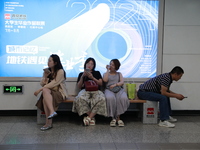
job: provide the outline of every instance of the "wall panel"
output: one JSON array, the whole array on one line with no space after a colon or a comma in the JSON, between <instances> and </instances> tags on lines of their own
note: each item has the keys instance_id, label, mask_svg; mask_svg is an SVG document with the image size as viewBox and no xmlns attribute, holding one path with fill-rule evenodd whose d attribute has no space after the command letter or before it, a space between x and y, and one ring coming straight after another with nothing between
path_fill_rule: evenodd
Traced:
<instances>
[{"instance_id":1,"label":"wall panel","mask_svg":"<svg viewBox=\"0 0 200 150\"><path fill-rule=\"evenodd\" d=\"M200 1L198 0L165 0L165 25L200 25L200 21L199 17L200 11Z\"/></svg>"},{"instance_id":2,"label":"wall panel","mask_svg":"<svg viewBox=\"0 0 200 150\"><path fill-rule=\"evenodd\" d=\"M164 33L164 44L163 53L164 55L167 54L175 55L180 54L189 55L193 54L194 55L199 54L200 56L200 26L165 26Z\"/></svg>"}]
</instances>

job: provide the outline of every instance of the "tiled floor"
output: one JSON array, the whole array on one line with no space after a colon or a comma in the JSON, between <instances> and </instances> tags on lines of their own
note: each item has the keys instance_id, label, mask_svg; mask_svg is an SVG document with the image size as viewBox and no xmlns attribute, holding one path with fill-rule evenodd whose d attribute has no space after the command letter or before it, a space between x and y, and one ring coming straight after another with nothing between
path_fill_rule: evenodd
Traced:
<instances>
[{"instance_id":1,"label":"tiled floor","mask_svg":"<svg viewBox=\"0 0 200 150\"><path fill-rule=\"evenodd\" d=\"M125 127L110 127L109 124L110 119L99 116L96 117L97 121L95 126L90 126L86 127L82 126L82 119L78 115L71 113L64 115L58 115L54 120L53 129L44 132L40 130L41 125L36 125L36 116L0 116L0 150L70 150L142 150L146 149L150 150L162 150L160 149L169 150L178 150L182 149L187 150L200 150L200 116L175 116L178 120L175 128L170 128L160 127L157 125L143 125L140 120L133 116L128 114L122 116L124 121L126 125Z\"/></svg>"}]
</instances>

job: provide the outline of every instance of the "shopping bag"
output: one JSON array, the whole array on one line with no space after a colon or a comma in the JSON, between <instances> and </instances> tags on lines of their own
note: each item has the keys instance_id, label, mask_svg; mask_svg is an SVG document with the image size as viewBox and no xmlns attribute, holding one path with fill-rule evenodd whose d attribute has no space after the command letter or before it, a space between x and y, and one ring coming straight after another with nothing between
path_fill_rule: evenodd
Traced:
<instances>
[{"instance_id":1,"label":"shopping bag","mask_svg":"<svg viewBox=\"0 0 200 150\"><path fill-rule=\"evenodd\" d=\"M95 81L91 80L86 81L84 83L86 92L87 91L97 91L98 89L98 85Z\"/></svg>"},{"instance_id":2,"label":"shopping bag","mask_svg":"<svg viewBox=\"0 0 200 150\"><path fill-rule=\"evenodd\" d=\"M131 83L127 83L126 85L127 93L129 99L135 99L136 95L136 84Z\"/></svg>"}]
</instances>

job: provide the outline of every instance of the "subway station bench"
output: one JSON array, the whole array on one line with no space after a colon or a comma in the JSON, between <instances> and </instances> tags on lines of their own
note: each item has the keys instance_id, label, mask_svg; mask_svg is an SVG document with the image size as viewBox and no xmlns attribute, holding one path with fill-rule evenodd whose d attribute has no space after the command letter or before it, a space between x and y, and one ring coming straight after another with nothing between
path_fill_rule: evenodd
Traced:
<instances>
[{"instance_id":1,"label":"subway station bench","mask_svg":"<svg viewBox=\"0 0 200 150\"><path fill-rule=\"evenodd\" d=\"M141 106L139 111L142 112L142 123L145 124L157 124L158 119L157 121L158 111L157 102L154 102L146 100L141 100L137 98L136 99L130 100L130 105L128 111L131 110L131 105L134 104L138 104L143 105ZM68 99L69 100L66 100L59 105L59 107L58 111L71 111L72 109L73 102L75 98L75 95L70 95ZM37 124L44 124L45 122L45 116L44 112L41 112L38 108L37 110Z\"/></svg>"}]
</instances>

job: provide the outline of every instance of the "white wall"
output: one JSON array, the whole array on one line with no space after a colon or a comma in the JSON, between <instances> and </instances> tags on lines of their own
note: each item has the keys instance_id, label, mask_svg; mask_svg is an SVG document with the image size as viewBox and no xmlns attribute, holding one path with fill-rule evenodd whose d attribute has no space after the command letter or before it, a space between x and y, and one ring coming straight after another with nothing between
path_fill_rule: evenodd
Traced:
<instances>
[{"instance_id":1,"label":"white wall","mask_svg":"<svg viewBox=\"0 0 200 150\"><path fill-rule=\"evenodd\" d=\"M0 110L35 110L36 108L36 106L35 105L40 95L36 96L34 96L34 92L40 88L42 87L40 86L39 81L41 80L37 79L37 81L31 82L27 82L23 80L20 82L14 82L4 81L6 82L1 81L0 84L0 92L1 90L0 97ZM4 94L3 91L3 85L23 85L23 94ZM74 78L68 78L67 81L67 86L69 94L74 95L77 93L76 83L76 79Z\"/></svg>"},{"instance_id":2,"label":"white wall","mask_svg":"<svg viewBox=\"0 0 200 150\"><path fill-rule=\"evenodd\" d=\"M200 88L200 71L199 67L200 63L200 20L199 16L200 12L200 0L165 0L164 31L163 54L163 72L167 72L171 70L174 66L179 65L184 69L185 73L182 78L182 79L177 82L172 84L171 89L173 91L184 95L189 97L181 102L175 99L172 99L172 109L179 110L200 110L200 101L199 103L200 94L198 91Z\"/></svg>"},{"instance_id":3,"label":"white wall","mask_svg":"<svg viewBox=\"0 0 200 150\"><path fill-rule=\"evenodd\" d=\"M172 84L171 90L189 97L181 102L175 99L172 99L172 110L200 110L200 104L199 100L200 94L198 91L200 88L200 68L199 70L200 62L200 21L199 17L200 11L200 0L165 0L164 24L163 45L163 55L162 68L162 72L169 72L174 66L179 65L184 69L185 73L181 80L177 82ZM28 82L0 81L0 110L29 110L36 109L35 105L37 98L33 95L34 91L40 88L39 81L35 82ZM18 85L24 85L24 95L7 95L3 94L3 84ZM70 94L75 94L75 88L74 79L68 79L68 89Z\"/></svg>"},{"instance_id":4,"label":"white wall","mask_svg":"<svg viewBox=\"0 0 200 150\"><path fill-rule=\"evenodd\" d=\"M0 98L1 103L0 104L0 110L29 110L36 109L35 105L37 98L33 94L35 90L40 88L39 84L36 82L1 82L0 85L0 89L1 93ZM23 85L23 94L3 94L3 85Z\"/></svg>"}]
</instances>

